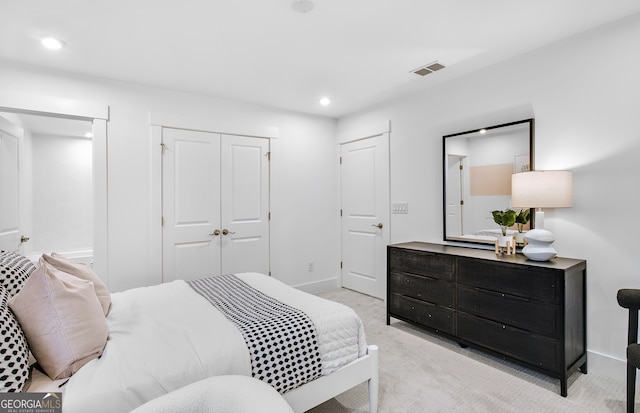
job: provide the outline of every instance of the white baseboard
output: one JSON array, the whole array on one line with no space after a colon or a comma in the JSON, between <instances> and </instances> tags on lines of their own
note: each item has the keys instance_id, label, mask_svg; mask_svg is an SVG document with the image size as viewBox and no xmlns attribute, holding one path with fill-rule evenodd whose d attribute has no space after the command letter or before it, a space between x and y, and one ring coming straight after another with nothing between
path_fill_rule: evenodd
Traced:
<instances>
[{"instance_id":1,"label":"white baseboard","mask_svg":"<svg viewBox=\"0 0 640 413\"><path fill-rule=\"evenodd\" d=\"M295 285L293 287L308 293L315 294L335 289L339 287L338 278L336 277L326 279L303 284Z\"/></svg>"},{"instance_id":2,"label":"white baseboard","mask_svg":"<svg viewBox=\"0 0 640 413\"><path fill-rule=\"evenodd\" d=\"M587 350L588 364L588 374L595 374L610 378L621 383L626 383L626 359L620 359L607 355L593 351ZM640 383L640 375L636 381Z\"/></svg>"}]
</instances>

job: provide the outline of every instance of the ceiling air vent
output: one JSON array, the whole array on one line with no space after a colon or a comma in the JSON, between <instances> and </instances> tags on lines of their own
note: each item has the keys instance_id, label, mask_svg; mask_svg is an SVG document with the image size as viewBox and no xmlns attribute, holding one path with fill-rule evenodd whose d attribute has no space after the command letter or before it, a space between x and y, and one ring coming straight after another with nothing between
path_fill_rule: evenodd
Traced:
<instances>
[{"instance_id":1,"label":"ceiling air vent","mask_svg":"<svg viewBox=\"0 0 640 413\"><path fill-rule=\"evenodd\" d=\"M442 64L441 64L436 61L427 65L411 71L413 73L420 76L425 76L429 74L444 68L446 67Z\"/></svg>"}]
</instances>

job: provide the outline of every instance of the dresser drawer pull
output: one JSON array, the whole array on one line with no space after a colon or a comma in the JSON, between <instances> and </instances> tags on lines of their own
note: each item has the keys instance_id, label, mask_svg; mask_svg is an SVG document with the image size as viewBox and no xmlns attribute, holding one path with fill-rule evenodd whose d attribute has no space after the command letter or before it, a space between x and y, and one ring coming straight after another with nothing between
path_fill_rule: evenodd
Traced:
<instances>
[{"instance_id":1,"label":"dresser drawer pull","mask_svg":"<svg viewBox=\"0 0 640 413\"><path fill-rule=\"evenodd\" d=\"M514 300L525 302L530 302L531 300L527 298L509 294L502 293L490 290L484 288L476 287L475 290L486 294L502 298L508 298Z\"/></svg>"},{"instance_id":2,"label":"dresser drawer pull","mask_svg":"<svg viewBox=\"0 0 640 413\"><path fill-rule=\"evenodd\" d=\"M402 269L397 270L392 270L391 273L398 277L403 277L399 279L403 279L407 282L418 280L424 280L424 279L436 281L439 279L433 276L422 273L418 275L410 270Z\"/></svg>"}]
</instances>

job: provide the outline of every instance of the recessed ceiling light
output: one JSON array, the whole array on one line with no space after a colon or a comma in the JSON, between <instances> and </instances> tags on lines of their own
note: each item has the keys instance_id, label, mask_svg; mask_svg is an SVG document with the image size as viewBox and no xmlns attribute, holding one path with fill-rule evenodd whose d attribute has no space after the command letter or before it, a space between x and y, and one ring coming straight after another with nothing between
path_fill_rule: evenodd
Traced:
<instances>
[{"instance_id":1,"label":"recessed ceiling light","mask_svg":"<svg viewBox=\"0 0 640 413\"><path fill-rule=\"evenodd\" d=\"M86 132L84 135L85 138L93 138L93 133L91 132Z\"/></svg>"},{"instance_id":2,"label":"recessed ceiling light","mask_svg":"<svg viewBox=\"0 0 640 413\"><path fill-rule=\"evenodd\" d=\"M320 99L319 103L323 106L328 106L331 102L329 98L325 97L324 97Z\"/></svg>"},{"instance_id":3,"label":"recessed ceiling light","mask_svg":"<svg viewBox=\"0 0 640 413\"><path fill-rule=\"evenodd\" d=\"M64 41L51 37L46 37L42 39L41 40L41 44L46 48L50 50L58 50L66 46L66 44Z\"/></svg>"},{"instance_id":4,"label":"recessed ceiling light","mask_svg":"<svg viewBox=\"0 0 640 413\"><path fill-rule=\"evenodd\" d=\"M485 129L480 129L479 132L481 134L486 134L487 132L487 130Z\"/></svg>"},{"instance_id":5,"label":"recessed ceiling light","mask_svg":"<svg viewBox=\"0 0 640 413\"><path fill-rule=\"evenodd\" d=\"M292 7L294 11L301 13L306 13L311 11L314 9L314 5L311 1L307 0L297 0L292 3Z\"/></svg>"}]
</instances>

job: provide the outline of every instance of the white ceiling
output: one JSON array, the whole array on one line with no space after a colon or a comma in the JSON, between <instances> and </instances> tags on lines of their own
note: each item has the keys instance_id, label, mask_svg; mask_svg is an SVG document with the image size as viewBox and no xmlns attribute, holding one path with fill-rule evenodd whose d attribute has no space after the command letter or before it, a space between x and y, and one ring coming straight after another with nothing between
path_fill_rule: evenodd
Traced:
<instances>
[{"instance_id":1,"label":"white ceiling","mask_svg":"<svg viewBox=\"0 0 640 413\"><path fill-rule=\"evenodd\" d=\"M441 82L640 11L639 0L314 0L315 10L302 14L292 10L292 0L109 0L102 1L71 0L0 0L0 58L49 68L215 96L324 116L339 117L394 97ZM69 45L57 53L42 49L37 40L46 34L62 38ZM424 77L415 76L409 71L437 60L446 65L446 69ZM331 97L332 105L321 107L317 101L323 96Z\"/></svg>"}]
</instances>

